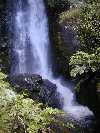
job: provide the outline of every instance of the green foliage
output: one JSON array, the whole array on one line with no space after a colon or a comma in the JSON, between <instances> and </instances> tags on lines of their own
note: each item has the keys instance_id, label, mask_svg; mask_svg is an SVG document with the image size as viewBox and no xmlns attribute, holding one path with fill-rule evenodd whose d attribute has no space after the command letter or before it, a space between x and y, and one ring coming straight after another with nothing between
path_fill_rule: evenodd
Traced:
<instances>
[{"instance_id":1,"label":"green foliage","mask_svg":"<svg viewBox=\"0 0 100 133\"><path fill-rule=\"evenodd\" d=\"M52 133L49 128L50 124L53 124L53 122L57 122L57 121L54 116L58 114L63 114L62 112L56 109L54 109L47 107L46 108L40 103L38 103L29 98L24 94L17 94L13 91L11 86L10 85L5 79L6 75L5 75L2 73L0 73L0 132L5 133L38 133L39 131L43 133L49 132L48 131L48 130Z\"/></svg>"},{"instance_id":2,"label":"green foliage","mask_svg":"<svg viewBox=\"0 0 100 133\"><path fill-rule=\"evenodd\" d=\"M80 41L81 45L81 49L85 51L85 52L89 52L90 53L96 49L100 46L100 4L98 0L98 2L94 0L88 0L86 4L84 4L86 5L82 7L80 15L80 21L78 29L78 37Z\"/></svg>"},{"instance_id":3,"label":"green foliage","mask_svg":"<svg viewBox=\"0 0 100 133\"><path fill-rule=\"evenodd\" d=\"M80 45L81 45L80 51L79 51L71 57L70 62L71 70L71 74L74 78L78 73L80 75L84 73L87 73L91 68L92 72L94 72L99 69L100 69L100 37L100 2L97 0L87 0L85 4L81 9L79 19L79 24L77 29L78 37L80 41Z\"/></svg>"},{"instance_id":4,"label":"green foliage","mask_svg":"<svg viewBox=\"0 0 100 133\"><path fill-rule=\"evenodd\" d=\"M62 22L68 23L69 21L73 23L75 23L77 18L79 18L80 8L74 8L72 9L71 9L67 11L61 13L59 19L60 23L64 23Z\"/></svg>"},{"instance_id":5,"label":"green foliage","mask_svg":"<svg viewBox=\"0 0 100 133\"><path fill-rule=\"evenodd\" d=\"M100 48L98 48L95 53L91 54L86 53L81 51L79 51L71 57L70 61L70 65L72 69L71 70L71 76L75 77L77 74L81 74L80 75L86 72L88 72L88 71L90 68L93 72L100 68L99 63L100 65Z\"/></svg>"},{"instance_id":6,"label":"green foliage","mask_svg":"<svg viewBox=\"0 0 100 133\"><path fill-rule=\"evenodd\" d=\"M0 95L4 95L2 94L6 92L7 89L8 91L9 93L11 88L12 89L13 89L7 81L6 82L7 75L3 74L5 73L0 72Z\"/></svg>"},{"instance_id":7,"label":"green foliage","mask_svg":"<svg viewBox=\"0 0 100 133\"><path fill-rule=\"evenodd\" d=\"M83 1L84 0L69 0L71 7L75 7L74 8L82 6L84 4Z\"/></svg>"}]
</instances>

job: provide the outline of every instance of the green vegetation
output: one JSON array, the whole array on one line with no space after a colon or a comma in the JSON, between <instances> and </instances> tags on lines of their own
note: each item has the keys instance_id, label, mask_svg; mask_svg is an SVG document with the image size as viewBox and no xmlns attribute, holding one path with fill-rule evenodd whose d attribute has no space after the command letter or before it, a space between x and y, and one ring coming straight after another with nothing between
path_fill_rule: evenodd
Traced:
<instances>
[{"instance_id":1,"label":"green vegetation","mask_svg":"<svg viewBox=\"0 0 100 133\"><path fill-rule=\"evenodd\" d=\"M81 12L79 21L80 19L79 25L77 29L78 37L80 41L80 45L81 45L80 51L79 51L71 57L70 63L71 67L71 75L75 77L78 74L82 75L80 74L86 73L89 71L87 70L92 70L93 72L99 69L100 69L100 65L99 67L100 61L100 3L96 3L96 1L87 1L86 5L83 8L82 6Z\"/></svg>"},{"instance_id":2,"label":"green vegetation","mask_svg":"<svg viewBox=\"0 0 100 133\"><path fill-rule=\"evenodd\" d=\"M81 49L85 51L86 52L92 53L93 52L100 46L100 3L97 3L95 2L91 4L89 3L88 3L81 9L80 20L80 21L78 29L78 36L80 40L81 44Z\"/></svg>"},{"instance_id":3,"label":"green vegetation","mask_svg":"<svg viewBox=\"0 0 100 133\"><path fill-rule=\"evenodd\" d=\"M9 83L6 80L6 75L0 72L0 133L33 133L37 133L40 131L41 133L45 133L49 131L52 133L51 129L50 128L50 124L56 123L58 122L55 118L54 116L58 114L63 114L62 112L56 109L54 109L47 107L46 108L40 103L38 103L29 98L28 97L26 94L16 94L13 90ZM59 124L63 124L61 123L59 122Z\"/></svg>"},{"instance_id":4,"label":"green vegetation","mask_svg":"<svg viewBox=\"0 0 100 133\"><path fill-rule=\"evenodd\" d=\"M77 74L81 74L80 75L84 73L87 73L89 69L90 70L91 68L92 72L94 72L99 69L100 65L99 67L100 61L100 48L98 48L95 53L91 54L86 53L81 51L79 51L71 57L70 64L71 67L72 65L71 76L76 77Z\"/></svg>"},{"instance_id":5,"label":"green vegetation","mask_svg":"<svg viewBox=\"0 0 100 133\"><path fill-rule=\"evenodd\" d=\"M61 13L59 17L59 23L66 23L67 24L69 22L73 25L77 23L79 16L80 12L80 8L73 8L69 10Z\"/></svg>"},{"instance_id":6,"label":"green vegetation","mask_svg":"<svg viewBox=\"0 0 100 133\"><path fill-rule=\"evenodd\" d=\"M13 101L2 101L1 110L0 116L1 115L0 129L5 130L5 132L11 133L14 132L19 132L21 133L26 132L33 133L37 133L38 131L45 132L50 129L49 128L48 125L50 125L50 123L54 121L54 118L50 117L58 112L57 111L55 108L55 110L51 108L41 109L41 104L36 104L33 100L28 98L24 98L23 95L18 95L15 100L14 98Z\"/></svg>"}]
</instances>

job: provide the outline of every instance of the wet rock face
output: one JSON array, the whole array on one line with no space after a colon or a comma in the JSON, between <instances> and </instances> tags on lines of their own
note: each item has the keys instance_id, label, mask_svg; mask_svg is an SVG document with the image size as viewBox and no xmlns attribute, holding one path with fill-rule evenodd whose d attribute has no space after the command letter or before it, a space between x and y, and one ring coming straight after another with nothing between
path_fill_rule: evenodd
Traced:
<instances>
[{"instance_id":1,"label":"wet rock face","mask_svg":"<svg viewBox=\"0 0 100 133\"><path fill-rule=\"evenodd\" d=\"M92 79L90 80L87 79L83 81L80 86L80 89L77 95L78 99L80 103L89 107L94 113L95 114L97 115L97 113L100 114L97 112L100 112L99 105L100 107L100 104L97 93L96 88L96 84Z\"/></svg>"},{"instance_id":2,"label":"wet rock face","mask_svg":"<svg viewBox=\"0 0 100 133\"><path fill-rule=\"evenodd\" d=\"M99 78L100 80L100 74L99 74L100 72L99 71L92 73L94 72L89 71L84 77L84 78L80 83L80 89L77 93L76 91L77 101L78 99L79 103L89 107L93 112L96 118L95 117L96 121L96 125L95 130L96 130L95 133L98 131L100 131L100 101L98 95L97 89L96 87L98 80Z\"/></svg>"},{"instance_id":3,"label":"wet rock face","mask_svg":"<svg viewBox=\"0 0 100 133\"><path fill-rule=\"evenodd\" d=\"M23 74L19 74L21 75L10 76L10 80L12 85L15 85L13 86L20 90L22 88L26 89L32 92L36 91L40 91L41 87L40 86L42 83L42 77L41 76L32 74L33 75Z\"/></svg>"},{"instance_id":4,"label":"wet rock face","mask_svg":"<svg viewBox=\"0 0 100 133\"><path fill-rule=\"evenodd\" d=\"M52 11L53 15L57 15L62 12L67 10L70 9L70 5L69 1L65 0L53 0L51 3L51 0L44 0L44 1L46 4L46 6L50 13L51 13Z\"/></svg>"},{"instance_id":5,"label":"wet rock face","mask_svg":"<svg viewBox=\"0 0 100 133\"><path fill-rule=\"evenodd\" d=\"M56 85L51 82L50 81L45 79L44 81L41 76L34 74L30 75L26 74L21 74L19 75L11 76L9 77L11 84L15 87L17 91L26 90L27 90L30 95L33 99L36 99L51 107L56 108L57 108L61 109L63 105L63 100L60 95L57 91L57 89Z\"/></svg>"},{"instance_id":6,"label":"wet rock face","mask_svg":"<svg viewBox=\"0 0 100 133\"><path fill-rule=\"evenodd\" d=\"M69 57L71 55L73 55L73 53L75 53L79 48L79 41L77 39L75 31L73 27L73 26L62 24L60 24L59 27L61 38L61 39L63 43L63 44L67 49L66 53L69 53Z\"/></svg>"},{"instance_id":7,"label":"wet rock face","mask_svg":"<svg viewBox=\"0 0 100 133\"><path fill-rule=\"evenodd\" d=\"M41 97L45 104L46 102L48 105L53 107L54 108L62 108L63 102L63 100L60 95L57 91L57 89L56 85L51 82L48 80L43 80L43 88L41 92L40 91L40 95Z\"/></svg>"}]
</instances>

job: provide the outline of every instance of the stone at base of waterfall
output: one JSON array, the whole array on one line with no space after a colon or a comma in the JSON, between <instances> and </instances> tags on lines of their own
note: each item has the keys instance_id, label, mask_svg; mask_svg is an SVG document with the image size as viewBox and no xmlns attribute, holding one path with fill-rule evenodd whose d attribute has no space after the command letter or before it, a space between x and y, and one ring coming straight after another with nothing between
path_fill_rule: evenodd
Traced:
<instances>
[{"instance_id":1,"label":"stone at base of waterfall","mask_svg":"<svg viewBox=\"0 0 100 133\"><path fill-rule=\"evenodd\" d=\"M19 90L20 92L20 88L22 91L22 89L26 89L30 91L31 92L36 91L40 91L40 87L41 89L40 85L42 84L42 77L38 75L32 74L33 75L25 74L18 74L20 75L16 75L10 76L10 81L12 85L18 89L17 92Z\"/></svg>"},{"instance_id":2,"label":"stone at base of waterfall","mask_svg":"<svg viewBox=\"0 0 100 133\"><path fill-rule=\"evenodd\" d=\"M40 93L41 98L45 104L46 103L48 104L46 105L52 106L50 107L62 109L63 105L63 99L59 93L57 92L57 88L55 84L54 84L48 80L44 79L46 80L43 80L43 88Z\"/></svg>"},{"instance_id":3,"label":"stone at base of waterfall","mask_svg":"<svg viewBox=\"0 0 100 133\"><path fill-rule=\"evenodd\" d=\"M10 79L11 84L15 87L17 91L26 90L27 90L29 94L30 94L33 99L36 99L45 104L54 108L58 108L61 109L63 105L62 102L63 104L62 100L63 101L60 95L57 91L57 89L56 85L51 82L48 80L43 80L41 76L39 75L33 74L29 75L31 74L21 74L17 75L14 75L9 77Z\"/></svg>"}]
</instances>

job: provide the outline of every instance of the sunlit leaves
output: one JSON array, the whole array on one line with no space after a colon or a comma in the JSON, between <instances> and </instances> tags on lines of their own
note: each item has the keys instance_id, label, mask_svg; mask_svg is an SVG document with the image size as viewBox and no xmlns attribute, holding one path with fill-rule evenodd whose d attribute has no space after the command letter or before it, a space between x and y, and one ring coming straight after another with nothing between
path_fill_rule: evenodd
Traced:
<instances>
[{"instance_id":1,"label":"sunlit leaves","mask_svg":"<svg viewBox=\"0 0 100 133\"><path fill-rule=\"evenodd\" d=\"M100 69L100 2L97 0L87 0L85 4L81 9L79 21L79 25L77 29L78 37L80 41L81 48L81 51L79 51L71 57L70 61L71 71L71 75L74 77L79 74L80 75L84 73L87 73L90 69L93 72L98 71L96 70Z\"/></svg>"},{"instance_id":2,"label":"sunlit leaves","mask_svg":"<svg viewBox=\"0 0 100 133\"><path fill-rule=\"evenodd\" d=\"M93 72L100 68L99 64L100 66L100 48L98 48L95 53L91 54L90 54L80 51L73 55L70 60L71 72L71 76L75 77L77 74L81 74L80 75L84 73L84 72L88 72L88 71L90 68Z\"/></svg>"},{"instance_id":3,"label":"sunlit leaves","mask_svg":"<svg viewBox=\"0 0 100 133\"><path fill-rule=\"evenodd\" d=\"M90 53L100 46L100 3L92 2L90 2L90 4L88 0L88 5L87 3L81 10L80 19L80 23L78 29L78 36L80 40L81 46L83 47L81 47L85 52L89 52Z\"/></svg>"}]
</instances>

